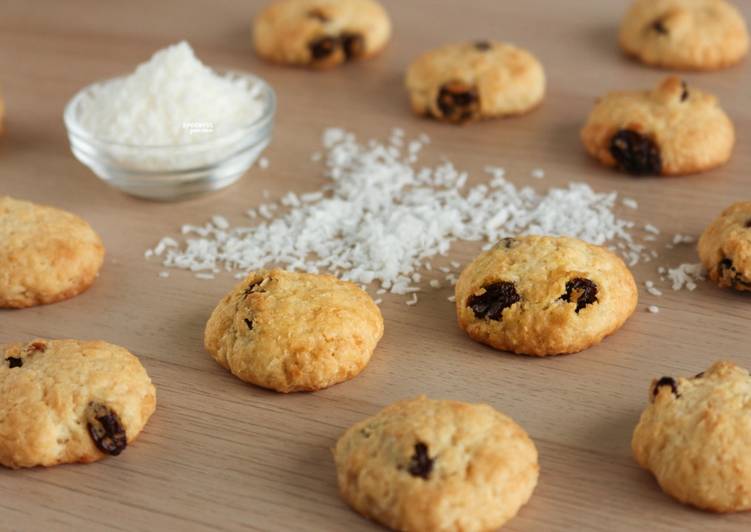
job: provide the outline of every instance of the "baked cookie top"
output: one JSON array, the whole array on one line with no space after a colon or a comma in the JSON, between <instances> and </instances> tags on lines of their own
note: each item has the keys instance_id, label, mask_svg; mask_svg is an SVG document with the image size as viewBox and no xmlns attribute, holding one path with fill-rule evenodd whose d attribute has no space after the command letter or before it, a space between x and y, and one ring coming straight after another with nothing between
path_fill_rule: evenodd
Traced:
<instances>
[{"instance_id":1,"label":"baked cookie top","mask_svg":"<svg viewBox=\"0 0 751 532\"><path fill-rule=\"evenodd\" d=\"M625 17L620 28L620 44L626 52L647 64L660 67L693 70L709 70L722 68L738 62L746 55L749 45L749 38L745 21L737 9L724 0L636 0Z\"/></svg>"},{"instance_id":2,"label":"baked cookie top","mask_svg":"<svg viewBox=\"0 0 751 532\"><path fill-rule=\"evenodd\" d=\"M64 463L97 461L107 455L118 456L139 434L155 409L156 401L155 389L139 360L124 348L101 341L57 340L38 339L28 343L16 343L0 347L0 464L13 468L54 465Z\"/></svg>"},{"instance_id":3,"label":"baked cookie top","mask_svg":"<svg viewBox=\"0 0 751 532\"><path fill-rule=\"evenodd\" d=\"M77 216L63 210L14 199L8 196L0 196L0 307L20 308L56 302L76 295L87 289L94 281L102 264L105 251L101 240L88 223Z\"/></svg>"},{"instance_id":4,"label":"baked cookie top","mask_svg":"<svg viewBox=\"0 0 751 532\"><path fill-rule=\"evenodd\" d=\"M435 400L420 398L394 403L377 414L354 425L338 440L334 453L340 494L356 511L395 530L432 531L477 531L494 530L513 517L530 498L537 482L539 467L535 445L523 429L511 419L487 405Z\"/></svg>"},{"instance_id":5,"label":"baked cookie top","mask_svg":"<svg viewBox=\"0 0 751 532\"><path fill-rule=\"evenodd\" d=\"M727 512L751 509L751 378L748 371L730 362L717 362L706 371L691 378L664 377L653 380L649 390L650 403L642 415L633 435L632 448L637 462L644 468L652 472L663 490L680 501L707 510Z\"/></svg>"},{"instance_id":6,"label":"baked cookie top","mask_svg":"<svg viewBox=\"0 0 751 532\"><path fill-rule=\"evenodd\" d=\"M531 53L512 45L496 41L484 40L468 43L450 44L425 53L416 59L407 70L406 83L413 110L420 115L427 115L446 122L462 123L473 119L522 114L539 105L545 94L545 76L542 65Z\"/></svg>"},{"instance_id":7,"label":"baked cookie top","mask_svg":"<svg viewBox=\"0 0 751 532\"><path fill-rule=\"evenodd\" d=\"M244 381L281 392L315 391L352 378L364 369L383 333L383 320L379 309L367 293L354 284L326 275L290 272L276 269L253 272L220 301L207 323L204 340L206 349L217 362Z\"/></svg>"},{"instance_id":8,"label":"baked cookie top","mask_svg":"<svg viewBox=\"0 0 751 532\"><path fill-rule=\"evenodd\" d=\"M541 236L522 236L502 240L494 247L478 256L461 274L455 288L456 309L459 325L474 339L498 349L523 354L541 356L578 352L600 342L607 335L620 328L636 307L638 292L632 274L620 258L606 249L574 238Z\"/></svg>"},{"instance_id":9,"label":"baked cookie top","mask_svg":"<svg viewBox=\"0 0 751 532\"><path fill-rule=\"evenodd\" d=\"M735 141L734 126L713 95L701 91L672 76L665 79L653 91L624 91L611 93L600 99L591 113L581 133L581 138L587 151L602 163L634 175L680 175L701 172L724 164L730 157Z\"/></svg>"},{"instance_id":10,"label":"baked cookie top","mask_svg":"<svg viewBox=\"0 0 751 532\"><path fill-rule=\"evenodd\" d=\"M253 37L256 50L260 56L273 62L296 65L305 65L317 68L331 67L347 61L371 57L379 52L386 46L391 34L391 22L384 8L374 0L275 0L255 16L253 27Z\"/></svg>"},{"instance_id":11,"label":"baked cookie top","mask_svg":"<svg viewBox=\"0 0 751 532\"><path fill-rule=\"evenodd\" d=\"M751 201L736 203L724 210L720 216L708 226L700 238L698 244L698 252L701 260L708 273L709 278L723 288L733 288L744 291L751 291Z\"/></svg>"}]
</instances>

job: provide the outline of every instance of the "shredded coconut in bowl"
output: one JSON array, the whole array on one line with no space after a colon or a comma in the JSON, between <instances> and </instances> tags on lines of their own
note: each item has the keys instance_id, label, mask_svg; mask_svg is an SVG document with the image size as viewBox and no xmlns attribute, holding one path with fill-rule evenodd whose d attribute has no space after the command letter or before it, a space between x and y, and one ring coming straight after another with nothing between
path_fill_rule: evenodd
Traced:
<instances>
[{"instance_id":1,"label":"shredded coconut in bowl","mask_svg":"<svg viewBox=\"0 0 751 532\"><path fill-rule=\"evenodd\" d=\"M395 129L388 142L375 141L359 142L353 134L336 128L326 130L323 137L324 151L318 158L324 158L328 182L321 190L305 194L287 193L279 203L266 203L248 211L249 224L232 226L224 217L215 217L203 225L183 225L181 242L167 236L145 256L160 257L164 266L206 273L235 270L237 278L249 271L277 264L291 270L314 272L327 271L364 286L376 281L383 291L411 295L408 304L418 303L413 293L421 290L421 271L436 274L430 259L448 254L454 240L485 241L486 250L502 237L524 234L571 235L599 245L608 244L632 265L655 256L633 235L635 223L618 217L614 211L618 193L597 193L585 183L578 182L541 192L529 187L518 187L506 180L503 168L488 166L486 183L467 187L468 175L446 160L434 166L420 166L418 157L429 138L406 139L403 130ZM460 264L453 262L440 268L446 279L437 285L454 285ZM436 286L425 278L425 286Z\"/></svg>"},{"instance_id":2,"label":"shredded coconut in bowl","mask_svg":"<svg viewBox=\"0 0 751 532\"><path fill-rule=\"evenodd\" d=\"M266 104L260 96L260 87L244 77L218 74L200 62L187 42L183 41L155 53L148 62L139 65L132 74L96 85L84 93L78 109L78 121L87 132L99 140L141 146L170 146L201 142L227 134L252 123L262 116Z\"/></svg>"}]
</instances>

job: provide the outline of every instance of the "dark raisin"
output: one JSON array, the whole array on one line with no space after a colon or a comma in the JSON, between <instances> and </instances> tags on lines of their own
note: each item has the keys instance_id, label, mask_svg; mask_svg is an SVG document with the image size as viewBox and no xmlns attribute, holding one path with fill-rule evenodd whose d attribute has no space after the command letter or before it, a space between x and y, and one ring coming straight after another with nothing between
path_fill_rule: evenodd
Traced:
<instances>
[{"instance_id":1,"label":"dark raisin","mask_svg":"<svg viewBox=\"0 0 751 532\"><path fill-rule=\"evenodd\" d=\"M612 138L610 144L610 152L620 168L633 175L639 175L660 174L662 167L660 151L656 143L651 139L631 130L619 130Z\"/></svg>"},{"instance_id":2,"label":"dark raisin","mask_svg":"<svg viewBox=\"0 0 751 532\"><path fill-rule=\"evenodd\" d=\"M245 290L244 292L244 296L247 296L254 292L257 287L261 285L264 280L265 279L262 279L255 281L248 286Z\"/></svg>"},{"instance_id":3,"label":"dark raisin","mask_svg":"<svg viewBox=\"0 0 751 532\"><path fill-rule=\"evenodd\" d=\"M5 360L8 362L9 368L15 368L22 367L23 365L23 359L19 357L9 357Z\"/></svg>"},{"instance_id":4,"label":"dark raisin","mask_svg":"<svg viewBox=\"0 0 751 532\"><path fill-rule=\"evenodd\" d=\"M408 468L408 472L413 476L422 478L426 480L428 479L433 468L434 460L429 457L427 445L421 442L417 442L414 447L414 454L411 458Z\"/></svg>"},{"instance_id":5,"label":"dark raisin","mask_svg":"<svg viewBox=\"0 0 751 532\"><path fill-rule=\"evenodd\" d=\"M745 223L745 227L747 228L751 228L751 219L750 219Z\"/></svg>"},{"instance_id":6,"label":"dark raisin","mask_svg":"<svg viewBox=\"0 0 751 532\"><path fill-rule=\"evenodd\" d=\"M362 34L345 32L341 36L341 44L347 61L361 57L365 51L365 40Z\"/></svg>"},{"instance_id":7,"label":"dark raisin","mask_svg":"<svg viewBox=\"0 0 751 532\"><path fill-rule=\"evenodd\" d=\"M90 402L86 411L87 428L91 437L98 449L104 453L114 456L118 455L127 447L127 440L126 433L118 414L106 406L100 403Z\"/></svg>"},{"instance_id":8,"label":"dark raisin","mask_svg":"<svg viewBox=\"0 0 751 532\"><path fill-rule=\"evenodd\" d=\"M673 395L680 398L677 388L677 384L675 380L671 377L661 377L655 384L653 391L653 396L657 396L660 387L669 386Z\"/></svg>"},{"instance_id":9,"label":"dark raisin","mask_svg":"<svg viewBox=\"0 0 751 532\"><path fill-rule=\"evenodd\" d=\"M315 19L323 23L325 23L329 21L330 20L321 10L317 9L312 9L307 13L307 17Z\"/></svg>"},{"instance_id":10,"label":"dark raisin","mask_svg":"<svg viewBox=\"0 0 751 532\"><path fill-rule=\"evenodd\" d=\"M689 97L689 92L687 83L684 81L682 81L682 85L681 102L685 102Z\"/></svg>"},{"instance_id":11,"label":"dark raisin","mask_svg":"<svg viewBox=\"0 0 751 532\"><path fill-rule=\"evenodd\" d=\"M578 314L582 309L589 305L598 301L597 297L598 289L597 285L589 279L581 278L575 278L567 282L565 289L566 291L559 299L568 302L576 302L575 312Z\"/></svg>"},{"instance_id":12,"label":"dark raisin","mask_svg":"<svg viewBox=\"0 0 751 532\"><path fill-rule=\"evenodd\" d=\"M661 19L656 19L651 25L652 30L653 30L659 34L664 35L668 35L668 30L664 24L663 20Z\"/></svg>"},{"instance_id":13,"label":"dark raisin","mask_svg":"<svg viewBox=\"0 0 751 532\"><path fill-rule=\"evenodd\" d=\"M516 240L515 239L510 237L506 237L506 238L501 239L498 244L498 247L502 247L506 249L510 249L516 244Z\"/></svg>"},{"instance_id":14,"label":"dark raisin","mask_svg":"<svg viewBox=\"0 0 751 532\"><path fill-rule=\"evenodd\" d=\"M704 374L703 370L702 372L701 372L697 374L692 378L697 379L703 378Z\"/></svg>"},{"instance_id":15,"label":"dark raisin","mask_svg":"<svg viewBox=\"0 0 751 532\"><path fill-rule=\"evenodd\" d=\"M480 106L479 97L475 88L468 86L461 82L451 82L444 85L440 88L437 100L437 104L443 118L450 122L457 123L465 122L477 116Z\"/></svg>"},{"instance_id":16,"label":"dark raisin","mask_svg":"<svg viewBox=\"0 0 751 532\"><path fill-rule=\"evenodd\" d=\"M245 318L244 321L248 328L248 329L252 331L253 329L253 321L249 319Z\"/></svg>"},{"instance_id":17,"label":"dark raisin","mask_svg":"<svg viewBox=\"0 0 751 532\"><path fill-rule=\"evenodd\" d=\"M471 308L477 318L501 321L503 310L513 305L521 300L521 296L517 292L513 283L504 281L500 281L483 287L485 291L483 294L471 296L467 302L467 306Z\"/></svg>"},{"instance_id":18,"label":"dark raisin","mask_svg":"<svg viewBox=\"0 0 751 532\"><path fill-rule=\"evenodd\" d=\"M325 36L314 41L309 44L309 49L314 60L318 61L326 58L334 53L339 45L339 39L329 36Z\"/></svg>"},{"instance_id":19,"label":"dark raisin","mask_svg":"<svg viewBox=\"0 0 751 532\"><path fill-rule=\"evenodd\" d=\"M736 285L751 286L751 281L746 280L736 269L731 259L725 258L720 261L718 265L718 274L721 279L726 281L733 287L738 287Z\"/></svg>"},{"instance_id":20,"label":"dark raisin","mask_svg":"<svg viewBox=\"0 0 751 532\"><path fill-rule=\"evenodd\" d=\"M26 347L26 351L28 354L32 354L36 352L45 352L47 348L47 344L43 342L39 341L33 341Z\"/></svg>"},{"instance_id":21,"label":"dark raisin","mask_svg":"<svg viewBox=\"0 0 751 532\"><path fill-rule=\"evenodd\" d=\"M474 43L475 50L476 49L480 51L487 51L491 49L492 45L489 41L478 41Z\"/></svg>"}]
</instances>

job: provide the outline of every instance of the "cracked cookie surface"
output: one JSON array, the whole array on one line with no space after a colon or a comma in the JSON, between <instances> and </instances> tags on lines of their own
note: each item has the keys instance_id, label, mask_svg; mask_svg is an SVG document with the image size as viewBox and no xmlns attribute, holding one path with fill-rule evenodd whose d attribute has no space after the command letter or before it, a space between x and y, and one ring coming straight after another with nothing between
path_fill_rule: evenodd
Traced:
<instances>
[{"instance_id":1,"label":"cracked cookie surface","mask_svg":"<svg viewBox=\"0 0 751 532\"><path fill-rule=\"evenodd\" d=\"M679 501L707 510L718 512L751 510L751 381L748 371L730 362L720 361L707 370L691 378L662 377L653 381L649 388L649 405L642 414L632 438L632 451L637 462L652 473L663 490Z\"/></svg>"},{"instance_id":2,"label":"cracked cookie surface","mask_svg":"<svg viewBox=\"0 0 751 532\"><path fill-rule=\"evenodd\" d=\"M8 196L0 196L0 307L21 308L57 302L74 296L86 290L95 280L103 261L105 251L101 240L89 224L74 214L58 209L12 198Z\"/></svg>"},{"instance_id":3,"label":"cracked cookie surface","mask_svg":"<svg viewBox=\"0 0 751 532\"><path fill-rule=\"evenodd\" d=\"M379 309L367 293L352 283L340 280L332 276L291 272L275 269L253 272L220 301L206 324L204 340L206 349L219 364L244 381L281 392L314 391L354 378L364 369L383 333L383 320Z\"/></svg>"},{"instance_id":4,"label":"cracked cookie surface","mask_svg":"<svg viewBox=\"0 0 751 532\"><path fill-rule=\"evenodd\" d=\"M522 236L503 240L491 249L481 254L465 268L460 276L455 289L456 309L459 325L472 338L497 349L528 355L543 356L578 352L598 343L606 336L619 329L634 311L638 298L638 292L632 274L621 259L606 249L573 238L538 236Z\"/></svg>"},{"instance_id":5,"label":"cracked cookie surface","mask_svg":"<svg viewBox=\"0 0 751 532\"><path fill-rule=\"evenodd\" d=\"M597 102L581 132L581 139L588 153L605 165L635 175L682 175L702 172L724 164L729 160L735 143L735 130L733 124L714 96L685 83L679 77L669 76L652 91L623 91L609 93Z\"/></svg>"},{"instance_id":6,"label":"cracked cookie surface","mask_svg":"<svg viewBox=\"0 0 751 532\"><path fill-rule=\"evenodd\" d=\"M530 498L537 482L539 470L537 452L534 444L525 431L513 420L489 406L419 397L390 405L377 414L354 425L339 438L334 451L340 493L347 503L358 512L395 530L428 531L461 531L465 532L494 530L513 517Z\"/></svg>"},{"instance_id":7,"label":"cracked cookie surface","mask_svg":"<svg viewBox=\"0 0 751 532\"><path fill-rule=\"evenodd\" d=\"M10 344L2 347L0 362L0 464L13 468L55 465L65 463L96 461L109 455L117 456L138 436L156 408L156 392L148 375L138 359L124 348L101 341L57 340L38 339L31 342Z\"/></svg>"},{"instance_id":8,"label":"cracked cookie surface","mask_svg":"<svg viewBox=\"0 0 751 532\"><path fill-rule=\"evenodd\" d=\"M542 65L531 53L506 43L485 40L472 42L446 45L423 54L410 65L406 77L406 85L414 113L433 117L444 122L461 123L478 119L523 114L541 104L545 91L545 75Z\"/></svg>"}]
</instances>

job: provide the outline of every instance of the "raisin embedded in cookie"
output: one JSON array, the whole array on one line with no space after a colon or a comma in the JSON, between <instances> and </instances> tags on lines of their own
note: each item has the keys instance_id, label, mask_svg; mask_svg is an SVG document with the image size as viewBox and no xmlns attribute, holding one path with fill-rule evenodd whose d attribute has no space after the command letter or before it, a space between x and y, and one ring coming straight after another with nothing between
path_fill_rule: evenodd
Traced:
<instances>
[{"instance_id":1,"label":"raisin embedded in cookie","mask_svg":"<svg viewBox=\"0 0 751 532\"><path fill-rule=\"evenodd\" d=\"M644 468L652 472L663 491L680 501L702 509L719 512L751 511L751 381L748 371L728 362L717 362L708 370L690 378L663 377L653 381L649 389L649 405L643 413L632 437L632 448L636 461Z\"/></svg>"},{"instance_id":2,"label":"raisin embedded in cookie","mask_svg":"<svg viewBox=\"0 0 751 532\"><path fill-rule=\"evenodd\" d=\"M392 404L373 417L355 424L341 436L334 451L340 493L347 503L359 513L395 530L426 531L477 531L494 530L512 518L530 498L537 483L539 470L536 446L523 429L511 419L487 405L434 400L421 397Z\"/></svg>"},{"instance_id":3,"label":"raisin embedded in cookie","mask_svg":"<svg viewBox=\"0 0 751 532\"><path fill-rule=\"evenodd\" d=\"M707 270L709 278L723 288L732 288L743 291L751 291L751 201L735 203L725 210L704 232L698 241L698 251L700 259Z\"/></svg>"},{"instance_id":4,"label":"raisin embedded in cookie","mask_svg":"<svg viewBox=\"0 0 751 532\"><path fill-rule=\"evenodd\" d=\"M407 72L406 83L413 110L420 116L426 115L449 123L463 123L471 120L526 113L541 103L545 90L545 75L542 66L536 58L527 51L496 41L479 41L467 43L448 45L425 53L412 63Z\"/></svg>"},{"instance_id":5,"label":"raisin embedded in cookie","mask_svg":"<svg viewBox=\"0 0 751 532\"><path fill-rule=\"evenodd\" d=\"M687 84L674 76L666 78L654 91L628 91L611 93L600 99L591 113L581 133L581 138L588 153L605 165L633 175L681 175L701 172L724 164L730 157L735 141L734 126L714 97Z\"/></svg>"},{"instance_id":6,"label":"raisin embedded in cookie","mask_svg":"<svg viewBox=\"0 0 751 532\"><path fill-rule=\"evenodd\" d=\"M510 240L506 238L493 248L477 257L462 273L456 285L455 300L459 325L473 339L498 349L527 355L544 356L578 352L598 343L606 336L619 329L636 308L638 292L632 275L621 259L606 249L573 238L536 236L521 236Z\"/></svg>"},{"instance_id":7,"label":"raisin embedded in cookie","mask_svg":"<svg viewBox=\"0 0 751 532\"><path fill-rule=\"evenodd\" d=\"M0 348L0 460L0 464L12 468L44 466L78 462L86 463L120 454L140 433L155 409L156 399L155 389L139 360L124 348L101 341L51 340L38 339L28 343L15 343Z\"/></svg>"},{"instance_id":8,"label":"raisin embedded in cookie","mask_svg":"<svg viewBox=\"0 0 751 532\"><path fill-rule=\"evenodd\" d=\"M345 62L372 57L378 53L386 46L391 34L391 24L388 15L382 6L374 0L276 0L264 8L255 18L253 26L253 37L257 53L265 59L282 64L309 66L315 68L331 67Z\"/></svg>"},{"instance_id":9,"label":"raisin embedded in cookie","mask_svg":"<svg viewBox=\"0 0 751 532\"><path fill-rule=\"evenodd\" d=\"M625 52L646 64L666 68L692 70L710 70L722 68L739 62L747 53L749 46L749 37L745 21L737 9L724 0L636 0L624 18L620 31L620 43Z\"/></svg>"},{"instance_id":10,"label":"raisin embedded in cookie","mask_svg":"<svg viewBox=\"0 0 751 532\"><path fill-rule=\"evenodd\" d=\"M246 382L281 392L314 391L354 378L364 369L383 333L383 320L379 309L367 293L352 283L339 280L332 276L289 272L277 269L255 271L223 298L213 312L206 326L204 341L206 349L218 363Z\"/></svg>"},{"instance_id":11,"label":"raisin embedded in cookie","mask_svg":"<svg viewBox=\"0 0 751 532\"><path fill-rule=\"evenodd\" d=\"M0 196L0 307L21 308L60 301L74 296L86 290L94 281L102 264L105 251L100 238L84 220L63 210L19 200L6 196Z\"/></svg>"}]
</instances>

